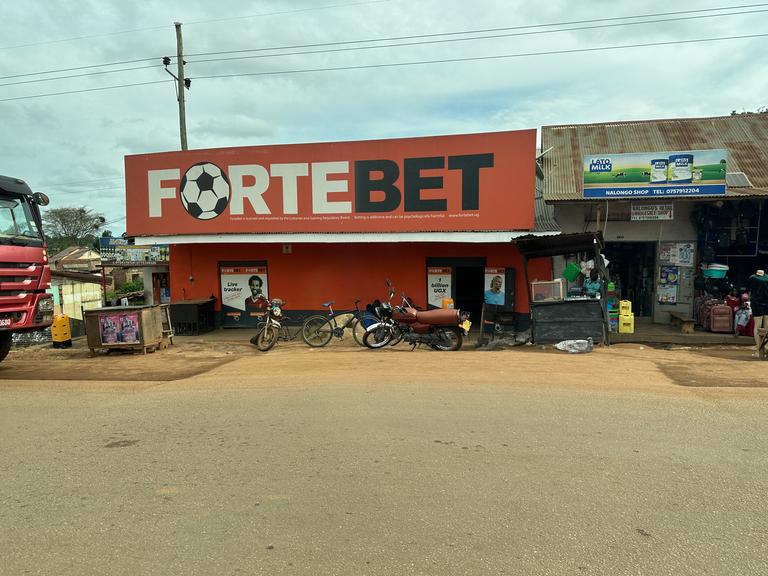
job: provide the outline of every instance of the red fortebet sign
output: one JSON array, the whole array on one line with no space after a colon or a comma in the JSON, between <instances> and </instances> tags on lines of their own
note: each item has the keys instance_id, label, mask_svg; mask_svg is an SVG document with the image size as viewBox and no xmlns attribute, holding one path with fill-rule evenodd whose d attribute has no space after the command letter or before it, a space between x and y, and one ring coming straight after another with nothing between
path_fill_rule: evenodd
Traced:
<instances>
[{"instance_id":1,"label":"red fortebet sign","mask_svg":"<svg viewBox=\"0 0 768 576\"><path fill-rule=\"evenodd\" d=\"M535 130L509 132L369 141L198 150L126 156L127 232L129 236L194 234L332 232L397 232L487 230L529 230L533 225L535 174Z\"/></svg>"}]
</instances>

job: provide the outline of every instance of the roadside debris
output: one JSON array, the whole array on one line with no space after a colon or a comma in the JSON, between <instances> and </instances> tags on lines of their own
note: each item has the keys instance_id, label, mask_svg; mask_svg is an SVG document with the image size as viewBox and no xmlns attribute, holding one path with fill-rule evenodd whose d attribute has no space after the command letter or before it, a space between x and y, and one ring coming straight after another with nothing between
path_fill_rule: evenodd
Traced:
<instances>
[{"instance_id":1,"label":"roadside debris","mask_svg":"<svg viewBox=\"0 0 768 576\"><path fill-rule=\"evenodd\" d=\"M593 351L593 341L591 337L586 340L567 340L559 342L555 346L557 349L571 353L585 353Z\"/></svg>"}]
</instances>

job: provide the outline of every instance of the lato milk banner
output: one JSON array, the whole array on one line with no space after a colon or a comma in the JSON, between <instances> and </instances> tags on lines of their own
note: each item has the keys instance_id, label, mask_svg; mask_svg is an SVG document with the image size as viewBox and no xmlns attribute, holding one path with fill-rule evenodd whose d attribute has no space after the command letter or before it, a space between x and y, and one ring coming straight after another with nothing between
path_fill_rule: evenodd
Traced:
<instances>
[{"instance_id":1,"label":"lato milk banner","mask_svg":"<svg viewBox=\"0 0 768 576\"><path fill-rule=\"evenodd\" d=\"M131 236L156 235L295 232L387 232L489 230L528 230L532 229L535 179L535 130L386 140L215 149L126 156L127 233Z\"/></svg>"}]
</instances>

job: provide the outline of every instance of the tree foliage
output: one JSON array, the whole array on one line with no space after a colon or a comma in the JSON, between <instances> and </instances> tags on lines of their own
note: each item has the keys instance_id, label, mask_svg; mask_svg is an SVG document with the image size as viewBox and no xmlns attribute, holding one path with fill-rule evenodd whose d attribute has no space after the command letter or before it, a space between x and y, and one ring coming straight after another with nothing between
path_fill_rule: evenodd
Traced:
<instances>
[{"instance_id":1,"label":"tree foliage","mask_svg":"<svg viewBox=\"0 0 768 576\"><path fill-rule=\"evenodd\" d=\"M98 242L100 230L105 225L105 218L102 214L82 206L80 207L63 207L46 210L43 215L43 225L50 251L54 253L69 246L91 246Z\"/></svg>"}]
</instances>

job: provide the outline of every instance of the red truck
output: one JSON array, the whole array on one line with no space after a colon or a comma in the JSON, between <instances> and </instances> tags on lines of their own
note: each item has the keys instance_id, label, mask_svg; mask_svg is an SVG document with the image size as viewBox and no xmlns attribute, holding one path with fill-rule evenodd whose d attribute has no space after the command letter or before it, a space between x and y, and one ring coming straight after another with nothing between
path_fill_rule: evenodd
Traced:
<instances>
[{"instance_id":1,"label":"red truck","mask_svg":"<svg viewBox=\"0 0 768 576\"><path fill-rule=\"evenodd\" d=\"M0 361L6 358L11 346L13 333L43 330L52 324L54 308L52 295L45 291L51 286L51 274L39 206L46 206L49 202L48 197L41 193L33 193L25 182L19 179L0 175Z\"/></svg>"}]
</instances>

